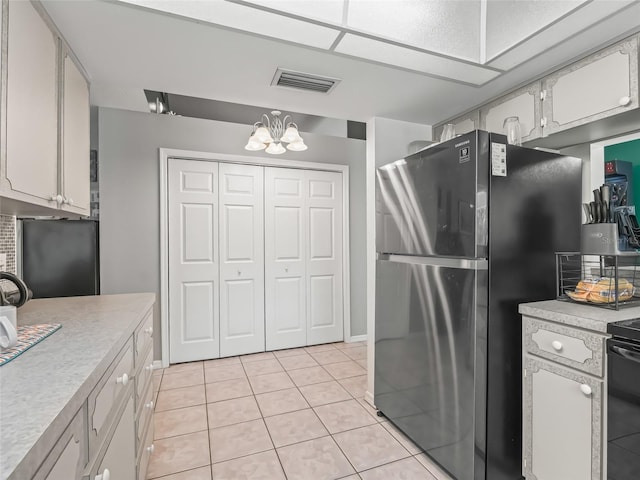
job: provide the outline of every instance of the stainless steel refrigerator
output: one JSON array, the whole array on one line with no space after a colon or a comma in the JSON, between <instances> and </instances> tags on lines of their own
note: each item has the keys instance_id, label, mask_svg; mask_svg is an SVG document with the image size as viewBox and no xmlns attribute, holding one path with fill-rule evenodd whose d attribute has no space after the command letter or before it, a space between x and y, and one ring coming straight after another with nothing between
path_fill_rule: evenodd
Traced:
<instances>
[{"instance_id":1,"label":"stainless steel refrigerator","mask_svg":"<svg viewBox=\"0 0 640 480\"><path fill-rule=\"evenodd\" d=\"M512 480L521 478L522 397L521 392L521 318L518 312L518 303L555 298L555 251L578 251L581 219L581 159L506 144L506 136L476 130L377 169L376 216L377 233L375 352L375 404L380 411L457 480Z\"/></svg>"}]
</instances>

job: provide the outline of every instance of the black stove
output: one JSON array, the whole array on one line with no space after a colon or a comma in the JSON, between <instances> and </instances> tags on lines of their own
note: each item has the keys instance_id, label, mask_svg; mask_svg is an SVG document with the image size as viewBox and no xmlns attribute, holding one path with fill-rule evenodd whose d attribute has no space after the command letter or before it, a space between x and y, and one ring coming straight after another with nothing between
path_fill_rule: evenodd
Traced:
<instances>
[{"instance_id":1,"label":"black stove","mask_svg":"<svg viewBox=\"0 0 640 480\"><path fill-rule=\"evenodd\" d=\"M640 469L640 381L640 319L632 319L608 324L608 331L612 336L607 342L607 352L608 362L607 373L608 377L607 454L608 480L638 480Z\"/></svg>"},{"instance_id":2,"label":"black stove","mask_svg":"<svg viewBox=\"0 0 640 480\"><path fill-rule=\"evenodd\" d=\"M640 318L633 319L627 320L610 323L608 325L607 332L611 334L615 337L620 337L633 340L640 342Z\"/></svg>"}]
</instances>

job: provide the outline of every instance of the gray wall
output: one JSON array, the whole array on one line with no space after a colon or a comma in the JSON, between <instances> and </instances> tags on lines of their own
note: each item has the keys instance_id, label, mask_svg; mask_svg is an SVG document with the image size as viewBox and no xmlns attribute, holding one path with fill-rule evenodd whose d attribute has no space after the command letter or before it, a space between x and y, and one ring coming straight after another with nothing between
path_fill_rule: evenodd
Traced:
<instances>
[{"instance_id":1,"label":"gray wall","mask_svg":"<svg viewBox=\"0 0 640 480\"><path fill-rule=\"evenodd\" d=\"M160 294L160 251L159 174L159 147L248 156L253 154L243 149L251 130L251 126L199 119L100 108L98 114L99 134L100 231L101 290L103 294L145 292ZM348 165L350 178L350 251L351 285L351 335L366 335L366 310L365 141L302 133L309 150L304 152L283 154L278 158ZM155 331L160 332L158 301L155 313ZM156 357L161 356L160 335L155 340ZM266 157L263 151L252 156Z\"/></svg>"}]
</instances>

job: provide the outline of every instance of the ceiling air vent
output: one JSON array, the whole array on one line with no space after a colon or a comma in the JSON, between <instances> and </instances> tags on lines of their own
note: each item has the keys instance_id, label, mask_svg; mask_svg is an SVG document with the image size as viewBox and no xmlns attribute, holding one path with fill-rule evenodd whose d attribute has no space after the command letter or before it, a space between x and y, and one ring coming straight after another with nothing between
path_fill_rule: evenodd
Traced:
<instances>
[{"instance_id":1,"label":"ceiling air vent","mask_svg":"<svg viewBox=\"0 0 640 480\"><path fill-rule=\"evenodd\" d=\"M340 79L289 70L278 68L272 81L271 85L291 88L322 93L330 93L340 81Z\"/></svg>"}]
</instances>

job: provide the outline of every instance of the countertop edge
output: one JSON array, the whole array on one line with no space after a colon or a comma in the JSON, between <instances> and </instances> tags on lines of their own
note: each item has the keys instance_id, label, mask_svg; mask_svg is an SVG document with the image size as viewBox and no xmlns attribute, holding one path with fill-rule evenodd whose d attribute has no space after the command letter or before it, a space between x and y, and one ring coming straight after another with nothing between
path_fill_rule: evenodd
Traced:
<instances>
[{"instance_id":1,"label":"countertop edge","mask_svg":"<svg viewBox=\"0 0 640 480\"><path fill-rule=\"evenodd\" d=\"M120 351L143 320L147 312L152 309L156 299L156 293L141 293L136 295L148 297L136 315L135 320L132 320L93 371L84 381L71 398L28 451L6 480L18 480L24 478L32 478L38 470L68 426L70 421L82 407L90 394Z\"/></svg>"},{"instance_id":2,"label":"countertop edge","mask_svg":"<svg viewBox=\"0 0 640 480\"><path fill-rule=\"evenodd\" d=\"M523 315L527 315L575 327L607 334L607 328L609 323L631 319L640 317L640 307L631 307L618 310L609 309L596 306L583 305L571 302L556 300L546 300L548 301L535 302L520 304L518 308L519 313Z\"/></svg>"}]
</instances>

